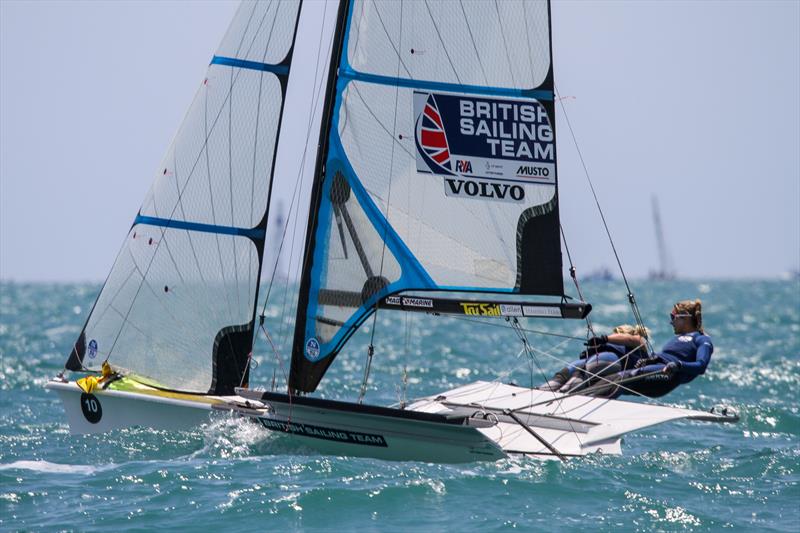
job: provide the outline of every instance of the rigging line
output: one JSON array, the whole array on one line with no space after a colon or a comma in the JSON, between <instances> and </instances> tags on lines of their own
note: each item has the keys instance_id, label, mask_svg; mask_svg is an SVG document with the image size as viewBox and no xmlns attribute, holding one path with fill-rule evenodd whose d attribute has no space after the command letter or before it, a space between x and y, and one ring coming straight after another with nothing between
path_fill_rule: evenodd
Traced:
<instances>
[{"instance_id":1,"label":"rigging line","mask_svg":"<svg viewBox=\"0 0 800 533\"><path fill-rule=\"evenodd\" d=\"M488 79L472 32L470 24L463 5L463 0L459 0L459 4L467 27L470 40L472 44L484 79L485 85L489 85Z\"/></svg>"},{"instance_id":2,"label":"rigging line","mask_svg":"<svg viewBox=\"0 0 800 533\"><path fill-rule=\"evenodd\" d=\"M525 24L525 31L526 41L528 52L527 56L532 62L533 54L530 39L531 33L528 22L527 3L523 2L523 17ZM534 77L534 68L532 64L529 65L532 80Z\"/></svg>"},{"instance_id":3,"label":"rigging line","mask_svg":"<svg viewBox=\"0 0 800 533\"><path fill-rule=\"evenodd\" d=\"M575 134L568 116L563 100L559 99L558 101L573 141L586 178L599 213L617 263L628 293L629 300L633 313L638 325L645 327L633 293L631 289L614 242L612 237L595 189L589 173ZM648 349L652 351L652 347L648 341ZM560 95L560 90L556 92Z\"/></svg>"},{"instance_id":4,"label":"rigging line","mask_svg":"<svg viewBox=\"0 0 800 533\"><path fill-rule=\"evenodd\" d=\"M446 395L449 401L452 398L459 398L465 396L469 396L479 391L492 389L489 393L489 399L494 400L498 400L516 396L516 392L504 395L495 396L494 394L501 384L501 380L508 378L512 374L520 368L529 364L527 360L503 372L499 373L495 379L490 382L486 382L480 387L475 388L471 387L459 393ZM430 398L425 397L415 399L414 402L427 400L427 404L431 404L437 402L436 397ZM557 349L566 343L569 339L565 339L550 349L550 351ZM481 404L477 404L484 407L487 400ZM522 351L518 354L521 355Z\"/></svg>"},{"instance_id":5,"label":"rigging line","mask_svg":"<svg viewBox=\"0 0 800 533\"><path fill-rule=\"evenodd\" d=\"M233 102L232 93L233 95L234 69L231 69L230 86L229 92L228 107L228 168L229 190L231 226L236 226L233 199L234 201L232 159L232 123L233 119L232 114ZM235 288L237 309L241 308L238 273L238 256L236 243L237 239L232 239L233 253Z\"/></svg>"},{"instance_id":6,"label":"rigging line","mask_svg":"<svg viewBox=\"0 0 800 533\"><path fill-rule=\"evenodd\" d=\"M159 297L159 292L155 290L148 280L144 279L142 272L131 250L128 249L135 271L139 273L139 275L143 277L143 282L151 292L157 302L172 319L174 323L180 327L184 333L188 334L187 336L191 335L194 331L190 326L181 320L178 319L169 309L166 305L163 299ZM125 322L128 321L126 317Z\"/></svg>"},{"instance_id":7,"label":"rigging line","mask_svg":"<svg viewBox=\"0 0 800 533\"><path fill-rule=\"evenodd\" d=\"M240 73L236 73L236 77L234 80L234 73L235 69L231 69L230 76L230 85L226 100L228 108L228 169L231 221L231 226L236 226L233 202L234 196L233 186L232 155L232 129L233 89L234 83L238 80ZM237 240L232 238L235 287L237 309L241 309L240 292L239 288ZM258 25L253 34L253 38L243 56L247 57L254 45L273 3L270 0ZM255 5L241 38L234 57L238 58L251 21L256 9ZM276 14L273 19L267 44L267 50L272 34L272 30L277 19L277 7ZM256 140L258 129L258 119L256 119ZM253 199L251 194L251 223L252 221L252 203ZM259 114L260 112L260 85L259 87ZM248 281L250 278L250 269L248 269ZM260 77L263 82L263 72Z\"/></svg>"},{"instance_id":8,"label":"rigging line","mask_svg":"<svg viewBox=\"0 0 800 533\"><path fill-rule=\"evenodd\" d=\"M572 340L581 341L581 342L585 341L585 337L580 337L568 335L545 331L528 329L520 327L520 330L528 333L532 333L547 336L552 336ZM487 321L472 319L466 317L450 316L448 318L484 325L503 328L509 328L509 326L499 323L495 323Z\"/></svg>"},{"instance_id":9,"label":"rigging line","mask_svg":"<svg viewBox=\"0 0 800 533\"><path fill-rule=\"evenodd\" d=\"M399 142L392 132L388 129L378 117L376 113L368 106L358 87L358 84L355 83L350 85L364 105L365 108L375 120L375 121L411 159L415 158L415 155ZM464 207L463 209L476 217L479 217L477 207ZM381 200L385 200L379 193L369 188L365 185L366 190L375 197ZM419 221L419 222L418 226L429 226ZM478 252L478 249L469 248L471 251ZM495 220L492 221L496 224ZM411 218L409 215L407 218Z\"/></svg>"},{"instance_id":10,"label":"rigging line","mask_svg":"<svg viewBox=\"0 0 800 533\"><path fill-rule=\"evenodd\" d=\"M392 139L394 144L398 144L403 151L410 157L415 157L413 153L400 143L398 141L397 137L387 128L368 104L362 94L356 82L351 85L364 106L364 107L387 134Z\"/></svg>"},{"instance_id":11,"label":"rigging line","mask_svg":"<svg viewBox=\"0 0 800 533\"><path fill-rule=\"evenodd\" d=\"M213 224L217 225L217 221L214 202L213 189L211 179L211 173L210 160L208 150L207 144L202 150L205 154L208 186ZM206 138L210 138L210 133L208 129L208 96L209 92L208 83L206 80L205 84L204 105L204 134ZM224 286L227 286L227 281L225 277L225 273L222 256L219 233L214 234L217 249L220 271ZM228 307L230 313L232 309L229 292L224 290L226 300Z\"/></svg>"},{"instance_id":12,"label":"rigging line","mask_svg":"<svg viewBox=\"0 0 800 533\"><path fill-rule=\"evenodd\" d=\"M530 349L531 347L526 336L519 323L518 319L514 316L513 323L517 332L523 343L528 358L534 362L542 378L544 383L547 383L547 377L539 362L538 358L535 357ZM568 423L572 432L578 443L582 445L581 439L571 421ZM534 391L532 370L531 373L531 382L530 401L533 402L533 397ZM563 407L563 402L559 401L557 409L560 409L562 413L567 414Z\"/></svg>"},{"instance_id":13,"label":"rigging line","mask_svg":"<svg viewBox=\"0 0 800 533\"><path fill-rule=\"evenodd\" d=\"M517 87L517 83L515 79L512 62L510 55L505 33L503 30L503 24L499 9L497 0L494 1L495 10L497 14L499 27L500 27L500 35L501 35L508 63L509 71L511 75L514 86Z\"/></svg>"},{"instance_id":14,"label":"rigging line","mask_svg":"<svg viewBox=\"0 0 800 533\"><path fill-rule=\"evenodd\" d=\"M457 80L460 85L464 85L460 78L455 68L442 37L435 19L432 14L428 1L429 0L423 0L434 28L441 44L443 50Z\"/></svg>"},{"instance_id":15,"label":"rigging line","mask_svg":"<svg viewBox=\"0 0 800 533\"><path fill-rule=\"evenodd\" d=\"M135 272L138 270L135 265L133 267L114 293L110 298L108 302L102 310L98 311L98 316L103 317L108 310L114 303L117 297L126 285ZM120 256L125 249L124 245L120 252ZM114 265L116 267L116 259ZM99 295L98 300L99 302ZM112 269L113 272L113 266Z\"/></svg>"},{"instance_id":16,"label":"rigging line","mask_svg":"<svg viewBox=\"0 0 800 533\"><path fill-rule=\"evenodd\" d=\"M274 282L280 257L282 252L290 220L295 208L295 200L299 198L299 188L305 167L306 158L311 129L313 122L313 118L319 106L319 96L321 89L321 84L317 84L319 77L319 60L321 55L322 41L324 31L320 31L315 69L312 97L314 101L314 106L309 116L306 132L306 136L303 153L301 157L301 163L298 173L289 209L285 221L278 251L262 309L262 315L265 312ZM294 239L293 237L290 252L290 258L289 273L291 273L291 263L294 247ZM325 0L322 19L324 23L326 17L328 2ZM295 213L295 222L293 233L296 233L296 229L298 213ZM333 42L330 42L328 50L330 51ZM289 275L286 286L288 290L288 281Z\"/></svg>"},{"instance_id":17,"label":"rigging line","mask_svg":"<svg viewBox=\"0 0 800 533\"><path fill-rule=\"evenodd\" d=\"M379 272L379 279L383 279L383 273L385 261L386 249L386 238L389 228L389 212L391 199L393 163L394 159L395 147L398 143L395 140L395 134L397 127L397 119L399 100L399 86L395 85L395 101L393 122L391 138L392 140L389 170L388 174L389 178L386 205L385 221L382 241L381 258ZM361 394L359 398L359 404L365 395L374 350L373 345L379 308L376 304L373 315L373 320L368 351L368 357ZM403 22L403 1L401 0L400 5L399 34L400 41L402 42ZM400 71L400 66L402 62L399 53L396 71L398 78Z\"/></svg>"},{"instance_id":18,"label":"rigging line","mask_svg":"<svg viewBox=\"0 0 800 533\"><path fill-rule=\"evenodd\" d=\"M109 305L109 309L110 309L116 313L123 319L124 323L128 325L134 329L145 338L151 341L155 340L152 336L146 332L134 322L126 319L122 312L113 305ZM107 361L111 354L110 350L106 357L105 361Z\"/></svg>"},{"instance_id":19,"label":"rigging line","mask_svg":"<svg viewBox=\"0 0 800 533\"><path fill-rule=\"evenodd\" d=\"M654 399L634 390L607 379L603 376L589 371L585 369L581 369L591 377L593 377L605 382L610 385L615 386L642 398L656 405L663 406L668 406L665 404L661 403ZM561 359L546 352L531 348L563 364L570 365L565 361L561 360ZM539 405L553 402L559 400L559 398L553 398L553 399L538 403L533 405ZM655 374L661 372L659 371L652 373ZM627 356L635 349L625 355ZM567 394L575 395L572 392Z\"/></svg>"},{"instance_id":20,"label":"rigging line","mask_svg":"<svg viewBox=\"0 0 800 533\"><path fill-rule=\"evenodd\" d=\"M325 1L323 8L322 26L319 36L314 78L312 96L314 106L309 115L301 163L284 226L278 251L262 309L263 316L271 295L277 273L277 268L284 246L290 222L293 218L291 245L289 251L289 260L287 268L287 274L283 288L283 296L281 306L281 317L287 316L286 311L289 298L289 286L291 279L299 279L299 272L302 262L302 258L298 259L297 264L293 271L292 264L295 260L294 253L300 214L299 199L301 184L305 182L304 173L310 136L314 117L321 103L322 82L320 78L320 63L325 21L327 14L328 1ZM281 319L278 334L278 338L282 349L285 346L287 339L284 335L287 325L286 319ZM327 50L326 57L331 54L333 38L331 38Z\"/></svg>"},{"instance_id":21,"label":"rigging line","mask_svg":"<svg viewBox=\"0 0 800 533\"><path fill-rule=\"evenodd\" d=\"M251 226L255 226L253 219L255 196L255 182L257 161L258 155L259 125L261 113L261 105L263 93L263 85L265 73L263 71L258 73L259 77L258 97L256 113L254 124L253 147L252 170L251 176L250 213L249 222ZM266 63L267 56L276 21L278 17L277 14L281 4L278 4L275 15L273 18L263 53L261 57L262 63ZM273 143L272 158L272 166L274 169L274 161L276 153L276 143ZM253 269L248 269L248 276L247 285L249 288L252 284L251 274ZM268 214L271 198L267 197L265 209ZM270 174L269 178L270 184L274 176ZM279 134L280 132L276 132L276 141ZM252 258L248 265L252 266ZM253 306L257 308L257 300ZM260 278L256 283L260 283Z\"/></svg>"},{"instance_id":22,"label":"rigging line","mask_svg":"<svg viewBox=\"0 0 800 533\"><path fill-rule=\"evenodd\" d=\"M577 271L572 260L565 233L563 227L559 221L559 225L562 239L567 254L570 267L569 272L577 291L578 296L581 301L585 302L577 277ZM596 336L591 319L590 318L588 313L584 318L589 332L591 332L592 336Z\"/></svg>"},{"instance_id":23,"label":"rigging line","mask_svg":"<svg viewBox=\"0 0 800 533\"><path fill-rule=\"evenodd\" d=\"M360 2L361 11L357 19L356 25L354 30L355 34L355 38L353 44L353 50L358 50L358 44L360 36L361 24L363 20L366 2ZM340 115L344 117L341 121L341 130L343 131L347 126L349 118L349 113L346 111L349 94L343 94L343 98L344 104L342 108L344 112ZM372 7L377 11L377 5L372 3ZM354 11L353 13L352 19L356 19ZM353 31L351 31L352 36Z\"/></svg>"},{"instance_id":24,"label":"rigging line","mask_svg":"<svg viewBox=\"0 0 800 533\"><path fill-rule=\"evenodd\" d=\"M378 8L379 3L373 3L372 6L376 14L389 43L397 56L398 60L409 77L413 79L413 76L410 70L403 60L398 46L402 46L402 27L400 29L400 38L397 47L388 31ZM402 9L403 3L402 0L399 3L401 12L400 17L402 26ZM400 77L399 67L397 73L397 77ZM363 12L363 3L362 5L362 14Z\"/></svg>"},{"instance_id":25,"label":"rigging line","mask_svg":"<svg viewBox=\"0 0 800 533\"><path fill-rule=\"evenodd\" d=\"M180 188L178 185L179 177L177 159L177 146L173 151L173 176L178 197L177 203L180 207L181 214L184 220L189 220L186 214L181 198L182 197ZM199 261L191 231L186 229L186 233L197 270L201 280L207 288L209 285L202 271L201 265ZM166 228L165 229L161 232L160 241L163 241L164 245L168 253L172 258ZM184 277L180 274L180 270L176 262L175 264L176 270L182 281ZM158 210L154 201L153 206L153 211L158 217ZM160 242L153 254L154 258L160 246ZM226 300L229 298L226 293ZM230 309L230 300L228 303Z\"/></svg>"},{"instance_id":26,"label":"rigging line","mask_svg":"<svg viewBox=\"0 0 800 533\"><path fill-rule=\"evenodd\" d=\"M281 358L277 349L271 337L267 331L264 327L263 322L259 326L261 330L264 334L270 345L277 360L279 364L280 369L284 377L286 383L288 384L288 377L283 363L283 359Z\"/></svg>"},{"instance_id":27,"label":"rigging line","mask_svg":"<svg viewBox=\"0 0 800 533\"><path fill-rule=\"evenodd\" d=\"M258 7L258 3L254 2L252 6L252 10L246 22L244 30L240 39L235 53L235 57L238 56L240 50L242 46L256 11ZM258 35L258 30L256 30L255 35ZM233 28L229 28L228 32Z\"/></svg>"}]
</instances>

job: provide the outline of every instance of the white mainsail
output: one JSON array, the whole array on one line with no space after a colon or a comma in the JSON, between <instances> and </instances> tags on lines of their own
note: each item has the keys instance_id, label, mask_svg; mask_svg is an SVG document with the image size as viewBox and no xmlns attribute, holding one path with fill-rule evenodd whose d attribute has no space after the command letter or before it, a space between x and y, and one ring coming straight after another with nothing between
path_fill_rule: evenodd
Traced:
<instances>
[{"instance_id":1,"label":"white mainsail","mask_svg":"<svg viewBox=\"0 0 800 533\"><path fill-rule=\"evenodd\" d=\"M350 336L385 296L412 291L446 291L563 296L559 235L548 2L544 0L501 2L420 1L406 2L359 0L345 3L338 50L331 63L337 67L328 98L330 118L322 133L320 175L313 195L293 354L292 388L313 391L326 368ZM421 307L433 306L431 300L417 299Z\"/></svg>"}]
</instances>

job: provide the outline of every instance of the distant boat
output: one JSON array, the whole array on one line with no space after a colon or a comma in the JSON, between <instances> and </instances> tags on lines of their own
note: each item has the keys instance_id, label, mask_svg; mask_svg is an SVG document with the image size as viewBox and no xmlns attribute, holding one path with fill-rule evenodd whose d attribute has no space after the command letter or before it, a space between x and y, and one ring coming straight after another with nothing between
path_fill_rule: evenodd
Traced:
<instances>
[{"instance_id":1,"label":"distant boat","mask_svg":"<svg viewBox=\"0 0 800 533\"><path fill-rule=\"evenodd\" d=\"M658 203L656 197L652 195L652 207L654 227L655 229L659 263L657 269L651 270L648 276L648 280L659 281L668 281L676 279L676 274L674 266L666 245L660 214Z\"/></svg>"},{"instance_id":2,"label":"distant boat","mask_svg":"<svg viewBox=\"0 0 800 533\"><path fill-rule=\"evenodd\" d=\"M613 281L616 279L611 269L605 266L592 271L581 277L583 281L596 282L608 282Z\"/></svg>"}]
</instances>

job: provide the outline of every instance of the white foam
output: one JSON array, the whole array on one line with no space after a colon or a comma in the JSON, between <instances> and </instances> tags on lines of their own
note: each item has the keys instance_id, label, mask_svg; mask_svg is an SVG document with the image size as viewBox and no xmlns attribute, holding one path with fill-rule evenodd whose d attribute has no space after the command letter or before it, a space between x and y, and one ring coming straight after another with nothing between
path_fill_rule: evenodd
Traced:
<instances>
[{"instance_id":1,"label":"white foam","mask_svg":"<svg viewBox=\"0 0 800 533\"><path fill-rule=\"evenodd\" d=\"M16 469L40 472L62 474L80 474L85 475L92 474L108 467L101 467L86 465L81 465L59 464L41 460L37 461L22 460L6 464L0 464L0 471Z\"/></svg>"}]
</instances>

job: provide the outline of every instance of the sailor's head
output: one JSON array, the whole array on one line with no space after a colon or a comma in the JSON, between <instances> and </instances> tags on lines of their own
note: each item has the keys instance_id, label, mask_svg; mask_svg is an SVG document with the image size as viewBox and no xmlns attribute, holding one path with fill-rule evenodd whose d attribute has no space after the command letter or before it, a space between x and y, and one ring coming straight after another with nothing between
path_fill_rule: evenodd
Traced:
<instances>
[{"instance_id":1,"label":"sailor's head","mask_svg":"<svg viewBox=\"0 0 800 533\"><path fill-rule=\"evenodd\" d=\"M675 334L689 333L695 331L703 332L702 319L702 304L700 299L686 300L677 302L673 307L670 314L670 323L672 324Z\"/></svg>"},{"instance_id":2,"label":"sailor's head","mask_svg":"<svg viewBox=\"0 0 800 533\"><path fill-rule=\"evenodd\" d=\"M613 328L612 333L620 333L630 335L637 335L641 337L648 338L650 337L650 330L646 327L639 325L635 325L623 324L617 326Z\"/></svg>"}]
</instances>

